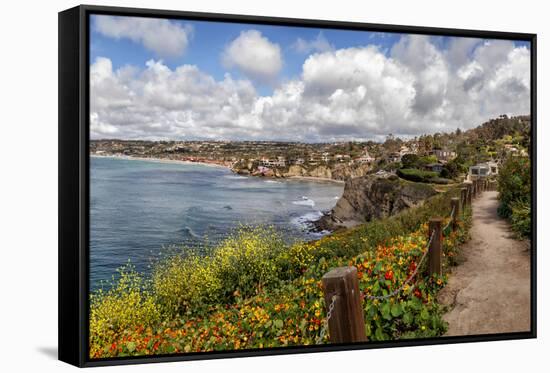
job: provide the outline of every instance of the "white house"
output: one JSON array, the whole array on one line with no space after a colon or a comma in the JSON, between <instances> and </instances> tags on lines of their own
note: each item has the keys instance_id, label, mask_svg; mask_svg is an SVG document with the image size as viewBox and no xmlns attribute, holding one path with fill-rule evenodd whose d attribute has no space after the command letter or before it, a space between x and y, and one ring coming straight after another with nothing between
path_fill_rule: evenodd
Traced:
<instances>
[{"instance_id":1,"label":"white house","mask_svg":"<svg viewBox=\"0 0 550 373\"><path fill-rule=\"evenodd\" d=\"M469 168L469 179L474 180L480 178L485 178L493 175L498 173L498 165L494 162L488 162L482 163L476 165Z\"/></svg>"}]
</instances>

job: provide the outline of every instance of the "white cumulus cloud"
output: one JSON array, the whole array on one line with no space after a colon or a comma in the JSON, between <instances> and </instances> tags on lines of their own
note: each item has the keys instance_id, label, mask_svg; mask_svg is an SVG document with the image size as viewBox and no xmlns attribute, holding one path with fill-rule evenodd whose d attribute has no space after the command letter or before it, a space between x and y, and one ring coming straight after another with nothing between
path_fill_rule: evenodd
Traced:
<instances>
[{"instance_id":1,"label":"white cumulus cloud","mask_svg":"<svg viewBox=\"0 0 550 373\"><path fill-rule=\"evenodd\" d=\"M280 46L272 42L256 30L241 31L239 36L227 45L222 55L222 61L225 67L230 69L235 68L251 79L263 83L271 83L275 80L283 65L283 59Z\"/></svg>"},{"instance_id":2,"label":"white cumulus cloud","mask_svg":"<svg viewBox=\"0 0 550 373\"><path fill-rule=\"evenodd\" d=\"M295 51L299 53L308 54L312 52L324 52L333 50L334 46L325 38L322 32L319 32L315 39L310 40L306 40L302 38L298 38L291 46Z\"/></svg>"},{"instance_id":3,"label":"white cumulus cloud","mask_svg":"<svg viewBox=\"0 0 550 373\"><path fill-rule=\"evenodd\" d=\"M174 22L164 19L132 17L123 17L99 15L94 17L95 22L94 25L96 31L105 36L117 39L125 38L137 43L141 43L145 48L153 52L158 56L163 57L174 57L181 56L185 51L189 43L193 30L191 25L187 25L183 26Z\"/></svg>"},{"instance_id":4,"label":"white cumulus cloud","mask_svg":"<svg viewBox=\"0 0 550 373\"><path fill-rule=\"evenodd\" d=\"M415 136L420 134L471 128L501 114L517 115L530 113L530 50L524 46L517 46L510 42L478 39L461 42L452 41L444 47L439 46L428 36L404 36L386 53L375 45L317 52L308 56L302 66L301 74L278 85L270 95L260 95L252 82L258 75L265 78L266 74L247 74L251 79L235 79L228 73L218 81L195 65L184 65L171 69L159 60L151 60L141 67L126 66L115 70L108 58L98 58L91 67L91 138L198 139L202 138L244 140L250 139L308 141L324 141L382 139L389 133L401 136ZM259 34L244 32L239 38L268 41Z\"/></svg>"}]
</instances>

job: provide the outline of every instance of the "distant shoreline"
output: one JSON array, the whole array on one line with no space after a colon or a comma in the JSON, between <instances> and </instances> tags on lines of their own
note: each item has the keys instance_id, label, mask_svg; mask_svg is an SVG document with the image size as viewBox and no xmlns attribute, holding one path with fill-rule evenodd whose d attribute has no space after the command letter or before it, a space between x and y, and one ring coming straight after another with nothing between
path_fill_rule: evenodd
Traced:
<instances>
[{"instance_id":1,"label":"distant shoreline","mask_svg":"<svg viewBox=\"0 0 550 373\"><path fill-rule=\"evenodd\" d=\"M180 164L187 164L185 165L193 164L202 165L210 167L215 167L219 168L232 169L228 166L223 165L216 163L212 163L199 161L177 160L161 158L149 157L139 157L123 155L106 155L90 154L90 157L95 158L102 158L119 159L130 160L147 161L155 163Z\"/></svg>"},{"instance_id":2,"label":"distant shoreline","mask_svg":"<svg viewBox=\"0 0 550 373\"><path fill-rule=\"evenodd\" d=\"M202 165L210 167L224 168L232 171L234 174L239 174L233 170L231 166L212 162L181 160L177 160L153 157L140 157L124 155L110 155L90 154L90 157L95 158L106 158L117 159L132 160L147 161L157 163L186 164L186 165L193 164ZM286 180L322 182L329 182L339 184L345 184L345 181L328 178L324 177L306 176L275 177L251 175L239 175L246 177L262 178L276 180Z\"/></svg>"}]
</instances>

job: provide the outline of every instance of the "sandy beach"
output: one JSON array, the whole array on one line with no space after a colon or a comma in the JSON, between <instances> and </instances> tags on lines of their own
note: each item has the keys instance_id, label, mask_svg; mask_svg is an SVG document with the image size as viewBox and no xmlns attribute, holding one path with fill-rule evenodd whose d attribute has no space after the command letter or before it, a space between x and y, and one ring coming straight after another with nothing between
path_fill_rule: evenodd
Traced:
<instances>
[{"instance_id":1,"label":"sandy beach","mask_svg":"<svg viewBox=\"0 0 550 373\"><path fill-rule=\"evenodd\" d=\"M216 163L212 163L199 161L177 160L161 158L147 157L140 157L121 155L106 155L90 154L90 157L103 158L109 158L129 160L135 160L152 162L159 163L188 164L186 165L193 164L202 165L212 167L226 168L231 169L231 167L223 165Z\"/></svg>"},{"instance_id":2,"label":"sandy beach","mask_svg":"<svg viewBox=\"0 0 550 373\"><path fill-rule=\"evenodd\" d=\"M97 157L131 160L135 160L152 162L161 163L188 164L194 164L207 166L211 167L215 167L226 168L232 170L231 166L227 165L223 165L218 163L212 163L201 161L177 160L161 158L147 157L139 157L123 155L112 155L90 154L90 157ZM346 183L342 180L338 180L327 178L308 176L293 176L280 178L276 177L255 176L251 175L249 176L254 177L263 177L275 180L303 180L319 182L328 182L340 184Z\"/></svg>"}]
</instances>

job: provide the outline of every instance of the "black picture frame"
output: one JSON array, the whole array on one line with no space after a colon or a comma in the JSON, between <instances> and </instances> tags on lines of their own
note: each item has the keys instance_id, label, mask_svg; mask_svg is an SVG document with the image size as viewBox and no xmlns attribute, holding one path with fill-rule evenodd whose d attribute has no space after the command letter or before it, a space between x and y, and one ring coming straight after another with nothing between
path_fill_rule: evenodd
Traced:
<instances>
[{"instance_id":1,"label":"black picture frame","mask_svg":"<svg viewBox=\"0 0 550 373\"><path fill-rule=\"evenodd\" d=\"M239 357L380 348L536 338L537 323L536 300L537 283L536 250L536 144L537 113L536 106L536 64L537 34L377 24L350 22L253 16L145 9L81 5L59 13L58 55L59 59L58 81L59 85L58 107L59 113L59 244L58 251L59 307L58 322L59 360L81 367ZM426 339L315 346L289 347L217 352L208 352L94 360L89 359L88 350L89 212L89 20L90 14L116 15L243 23L389 32L515 40L531 42L531 132L532 202L531 301L531 328L529 332L430 338Z\"/></svg>"}]
</instances>

